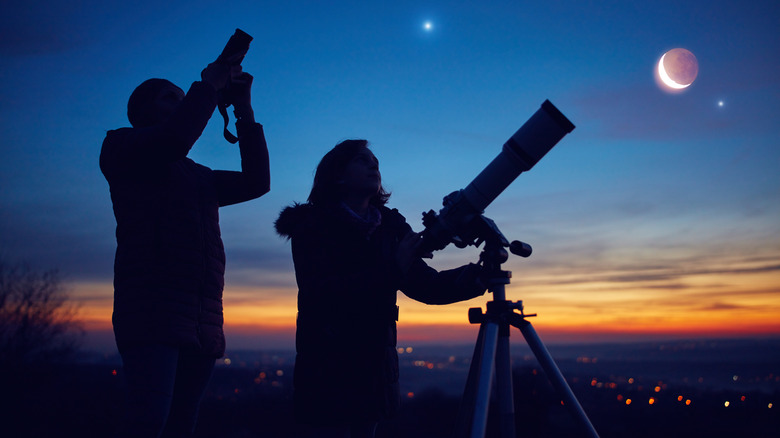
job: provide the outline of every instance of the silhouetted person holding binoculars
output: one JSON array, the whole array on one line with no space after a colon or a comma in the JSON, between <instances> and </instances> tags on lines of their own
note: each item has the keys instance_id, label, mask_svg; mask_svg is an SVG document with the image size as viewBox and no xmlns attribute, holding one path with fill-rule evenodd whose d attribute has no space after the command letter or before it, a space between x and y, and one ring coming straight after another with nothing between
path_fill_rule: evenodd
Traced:
<instances>
[{"instance_id":1,"label":"silhouetted person holding binoculars","mask_svg":"<svg viewBox=\"0 0 780 438\"><path fill-rule=\"evenodd\" d=\"M217 359L224 354L222 295L224 283L225 254L220 234L218 208L260 197L270 190L269 159L262 125L255 122L250 95L252 76L242 71L239 63L214 62L201 71L201 81L194 82L187 93L166 79L149 79L136 88L128 102L128 117L132 127L108 131L100 155L100 167L109 184L117 226L116 230L117 248L114 269L114 333L128 387L128 407L120 435L129 437L190 436L194 430L200 402ZM241 171L212 170L186 157L202 133L217 106L218 94L229 85L235 117L241 160Z\"/></svg>"}]
</instances>

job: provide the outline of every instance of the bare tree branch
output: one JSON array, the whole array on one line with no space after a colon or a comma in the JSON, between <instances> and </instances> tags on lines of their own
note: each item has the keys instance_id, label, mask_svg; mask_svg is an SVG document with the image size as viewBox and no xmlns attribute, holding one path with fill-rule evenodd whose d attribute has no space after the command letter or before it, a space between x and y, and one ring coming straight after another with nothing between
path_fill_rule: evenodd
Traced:
<instances>
[{"instance_id":1,"label":"bare tree branch","mask_svg":"<svg viewBox=\"0 0 780 438\"><path fill-rule=\"evenodd\" d=\"M77 349L80 336L83 332L76 318L78 309L76 305L69 301L68 292L62 284L58 272L54 270L39 272L23 264L11 265L0 259L0 367L4 368L42 362L55 362L70 357Z\"/></svg>"}]
</instances>

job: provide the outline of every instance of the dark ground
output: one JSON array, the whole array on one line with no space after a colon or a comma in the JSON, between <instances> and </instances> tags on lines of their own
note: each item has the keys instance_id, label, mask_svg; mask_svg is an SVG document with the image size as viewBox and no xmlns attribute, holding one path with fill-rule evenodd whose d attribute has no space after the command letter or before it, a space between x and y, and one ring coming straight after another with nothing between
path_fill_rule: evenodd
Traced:
<instances>
[{"instance_id":1,"label":"dark ground","mask_svg":"<svg viewBox=\"0 0 780 438\"><path fill-rule=\"evenodd\" d=\"M660 358L637 361L625 358L601 359L596 363L567 356L562 350L558 363L577 397L601 437L655 438L726 437L777 438L780 434L780 398L778 364L773 358L749 366L708 359L671 361ZM4 437L109 437L117 426L122 404L121 368L111 362L28 367L6 371L1 375L0 426ZM228 438L292 437L291 398L292 361L286 358L264 355L265 360L236 360L229 366L218 366L202 405L196 438ZM399 418L380 424L376 437L431 438L452 436L459 406L466 365L458 367L451 357L447 366L427 368L419 358L402 356L402 381L427 382L434 386L426 387L421 383L404 394ZM514 370L515 404L518 437L570 437L581 436L569 413L562 407L544 374L533 361L518 359ZM704 378L709 382L743 379L744 385L702 384ZM497 436L492 417L485 436ZM668 379L660 380L653 374L669 375ZM730 376L739 366L744 372ZM690 369L692 374L690 379L682 369Z\"/></svg>"}]
</instances>

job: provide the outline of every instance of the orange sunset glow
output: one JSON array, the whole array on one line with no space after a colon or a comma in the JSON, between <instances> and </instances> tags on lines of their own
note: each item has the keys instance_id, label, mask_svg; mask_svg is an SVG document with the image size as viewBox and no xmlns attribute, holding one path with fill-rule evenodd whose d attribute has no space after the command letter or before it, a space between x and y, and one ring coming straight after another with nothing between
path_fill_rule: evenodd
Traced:
<instances>
[{"instance_id":1,"label":"orange sunset glow","mask_svg":"<svg viewBox=\"0 0 780 438\"><path fill-rule=\"evenodd\" d=\"M766 336L780 334L780 294L776 288L780 283L780 273L764 266L746 262L710 271L680 268L675 287L662 287L658 279L647 275L645 279L628 283L617 279L623 273L607 270L589 273L585 279L581 273L547 272L528 274L520 266L506 292L509 300L523 300L526 314L538 314L530 320L544 340L552 342L598 342L672 338ZM253 287L227 284L224 296L225 324L229 347L272 345L276 348L293 348L297 288ZM491 297L490 293L466 302L442 306L426 305L407 298L399 291L399 343L472 343L476 336L477 326L469 324L467 314L469 307L483 307ZM111 326L111 285L99 283L71 284L72 296L84 299L79 314L87 330L108 331Z\"/></svg>"}]
</instances>

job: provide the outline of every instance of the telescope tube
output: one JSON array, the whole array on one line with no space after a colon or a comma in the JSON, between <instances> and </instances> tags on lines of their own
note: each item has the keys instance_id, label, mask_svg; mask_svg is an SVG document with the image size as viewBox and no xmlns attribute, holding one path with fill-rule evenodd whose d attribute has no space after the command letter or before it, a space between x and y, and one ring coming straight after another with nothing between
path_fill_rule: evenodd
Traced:
<instances>
[{"instance_id":1,"label":"telescope tube","mask_svg":"<svg viewBox=\"0 0 780 438\"><path fill-rule=\"evenodd\" d=\"M502 150L484 170L464 189L453 193L444 198L443 207L437 216L433 211L423 214L423 223L426 227L423 233L423 251L441 250L453 241L460 244L468 244L470 240L470 224L475 217L481 215L485 208L523 172L530 169L566 135L576 128L549 100L545 100L541 106L503 146Z\"/></svg>"},{"instance_id":2,"label":"telescope tube","mask_svg":"<svg viewBox=\"0 0 780 438\"><path fill-rule=\"evenodd\" d=\"M575 127L549 100L545 100L541 107L503 146L500 154L463 190L463 194L475 211L481 212L523 172L529 170L566 135L572 131Z\"/></svg>"}]
</instances>

